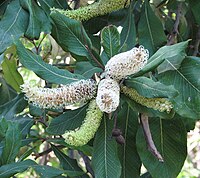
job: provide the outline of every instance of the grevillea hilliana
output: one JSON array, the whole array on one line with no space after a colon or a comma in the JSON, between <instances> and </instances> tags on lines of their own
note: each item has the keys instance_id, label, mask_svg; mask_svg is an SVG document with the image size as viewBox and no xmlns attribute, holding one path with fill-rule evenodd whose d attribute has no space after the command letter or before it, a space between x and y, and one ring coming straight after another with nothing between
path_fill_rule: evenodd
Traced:
<instances>
[{"instance_id":1,"label":"grevillea hilliana","mask_svg":"<svg viewBox=\"0 0 200 178\"><path fill-rule=\"evenodd\" d=\"M129 51L120 53L112 57L107 63L105 67L105 72L100 76L103 78L111 78L116 80L120 80L124 78L129 75L133 74L139 71L140 70L146 65L148 57L149 57L149 53L147 49L143 49L145 48L143 46L139 46L139 48L134 47L134 48Z\"/></svg>"},{"instance_id":2,"label":"grevillea hilliana","mask_svg":"<svg viewBox=\"0 0 200 178\"><path fill-rule=\"evenodd\" d=\"M81 21L88 20L94 17L104 15L113 11L115 11L124 8L125 2L128 6L129 3L130 5L130 0L127 1L127 4L126 1L127 0L100 0L100 1L84 7L82 7L76 10L66 10L68 11L56 9L51 9L54 10L59 11L60 13L65 15L70 18Z\"/></svg>"},{"instance_id":3,"label":"grevillea hilliana","mask_svg":"<svg viewBox=\"0 0 200 178\"><path fill-rule=\"evenodd\" d=\"M127 86L122 85L121 88L121 92L128 96L131 99L142 105L152 109L157 110L161 112L167 111L165 112L169 113L173 107L172 103L166 99L164 98L147 98L140 95L135 89L126 87Z\"/></svg>"},{"instance_id":4,"label":"grevillea hilliana","mask_svg":"<svg viewBox=\"0 0 200 178\"><path fill-rule=\"evenodd\" d=\"M114 80L112 79L104 79L99 82L97 94L96 100L97 104L102 112L110 113L116 110L119 104L120 90L119 84Z\"/></svg>"},{"instance_id":5,"label":"grevillea hilliana","mask_svg":"<svg viewBox=\"0 0 200 178\"><path fill-rule=\"evenodd\" d=\"M88 143L94 136L96 132L100 125L103 114L97 105L95 100L91 100L88 107L85 119L84 118L83 124L79 127L81 128L74 129L76 130L67 131L63 136L67 144L74 146L82 146Z\"/></svg>"},{"instance_id":6,"label":"grevillea hilliana","mask_svg":"<svg viewBox=\"0 0 200 178\"><path fill-rule=\"evenodd\" d=\"M61 87L57 88L45 88L33 87L28 84L29 83L23 84L21 87L23 93L24 91L27 101L28 99L28 102L41 108L54 108L56 109L61 108L65 108L66 106L80 102L84 102L93 98L96 94L97 86L96 87L96 82L94 80L88 79L90 80L82 80L66 85L62 85Z\"/></svg>"}]
</instances>

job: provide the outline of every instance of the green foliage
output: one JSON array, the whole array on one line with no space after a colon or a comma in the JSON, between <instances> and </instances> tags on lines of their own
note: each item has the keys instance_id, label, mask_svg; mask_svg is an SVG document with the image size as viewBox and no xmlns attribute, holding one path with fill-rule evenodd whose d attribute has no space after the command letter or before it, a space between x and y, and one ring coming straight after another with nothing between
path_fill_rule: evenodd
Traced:
<instances>
[{"instance_id":1,"label":"green foliage","mask_svg":"<svg viewBox=\"0 0 200 178\"><path fill-rule=\"evenodd\" d=\"M19 177L72 177L121 178L138 177L171 178L184 175L180 173L187 155L187 132L194 129L195 122L199 120L200 112L200 57L199 46L200 20L199 16L200 0L177 1L154 0L150 1L134 0L130 1L118 0L117 7L104 6L107 0L100 0L102 12L96 12L95 5L75 11L73 5L64 0L7 0L0 3L0 130L0 177L7 178L14 176ZM81 126L86 114L88 103L77 103L58 110L51 108L47 110L42 109L28 102L21 90L20 86L25 82L41 85L51 89L83 79L94 79L98 85L106 62L115 55L129 50L140 45L149 51L150 57L146 65L138 72L127 77L123 80L118 82L138 92L138 96L148 99L164 98L174 106L170 112L162 112L146 107L145 103L140 103L120 93L120 104L117 110L109 115L105 114L96 135L86 145L77 147L68 145L62 135L67 131L77 129ZM149 150L150 144L144 134L145 129L140 122L143 114L148 115L151 135L156 147L165 160L162 164ZM81 13L92 12L93 15L87 13L87 21L83 22L69 18L54 9L68 10L66 14L72 14L84 20ZM57 97L56 92L46 98L48 102ZM148 169L146 173L142 174L141 168L142 164ZM106 14L103 12L109 12L114 8L119 10ZM97 17L92 17L101 13L105 14ZM91 117L88 125L93 122ZM120 67L127 67L119 63ZM58 99L67 97L67 94ZM116 1L111 2L116 6ZM43 98L42 94L37 96ZM83 138L88 136L83 134ZM120 132L115 133L116 129ZM96 110L90 112L95 113Z\"/></svg>"}]
</instances>

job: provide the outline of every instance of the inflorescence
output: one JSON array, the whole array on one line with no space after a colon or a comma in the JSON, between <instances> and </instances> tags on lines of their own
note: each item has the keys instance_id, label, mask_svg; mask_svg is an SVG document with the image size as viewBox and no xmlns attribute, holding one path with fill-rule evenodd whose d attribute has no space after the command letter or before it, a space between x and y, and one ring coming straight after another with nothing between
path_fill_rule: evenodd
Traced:
<instances>
[{"instance_id":1,"label":"inflorescence","mask_svg":"<svg viewBox=\"0 0 200 178\"><path fill-rule=\"evenodd\" d=\"M30 103L41 108L51 108L55 109L64 108L67 106L77 103L81 102L85 102L95 97L97 88L96 83L94 80L90 79L88 80L82 80L66 85L62 85L61 87L57 88L43 88L33 87L28 84L25 84L21 85L22 92L24 92L27 100Z\"/></svg>"},{"instance_id":2,"label":"inflorescence","mask_svg":"<svg viewBox=\"0 0 200 178\"><path fill-rule=\"evenodd\" d=\"M63 137L65 140L67 144L74 146L82 146L88 143L94 136L96 132L100 125L103 114L102 112L97 105L95 100L92 100L89 105L87 111L86 116L84 120L82 125L78 128L74 130L68 131L63 135Z\"/></svg>"}]
</instances>

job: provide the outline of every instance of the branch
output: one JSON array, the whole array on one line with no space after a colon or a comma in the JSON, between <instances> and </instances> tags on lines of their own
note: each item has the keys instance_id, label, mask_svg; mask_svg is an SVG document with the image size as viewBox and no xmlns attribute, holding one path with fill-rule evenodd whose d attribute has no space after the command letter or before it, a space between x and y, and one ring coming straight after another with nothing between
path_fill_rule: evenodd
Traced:
<instances>
[{"instance_id":1,"label":"branch","mask_svg":"<svg viewBox=\"0 0 200 178\"><path fill-rule=\"evenodd\" d=\"M182 5L181 1L178 5L176 14L176 18L173 28L172 32L168 39L167 45L171 45L175 43L175 39L177 38L177 34L179 34L178 30L179 22L180 24L180 19L182 15L181 10L182 12Z\"/></svg>"},{"instance_id":2,"label":"branch","mask_svg":"<svg viewBox=\"0 0 200 178\"><path fill-rule=\"evenodd\" d=\"M90 160L91 161L88 156L86 156L83 152L79 151L78 152L81 156L82 157L86 167L87 172L89 172L90 173L93 178L94 176L94 172L90 164Z\"/></svg>"},{"instance_id":3,"label":"branch","mask_svg":"<svg viewBox=\"0 0 200 178\"><path fill-rule=\"evenodd\" d=\"M193 56L197 56L199 53L200 37L200 27L199 25L198 30L196 36L195 44L194 45L194 49Z\"/></svg>"},{"instance_id":4,"label":"branch","mask_svg":"<svg viewBox=\"0 0 200 178\"><path fill-rule=\"evenodd\" d=\"M148 149L160 162L164 162L163 158L159 152L158 151L156 147L152 138L152 137L149 126L148 117L147 115L143 114L141 114L141 118L140 119L142 126L142 127L145 137L147 143Z\"/></svg>"}]
</instances>

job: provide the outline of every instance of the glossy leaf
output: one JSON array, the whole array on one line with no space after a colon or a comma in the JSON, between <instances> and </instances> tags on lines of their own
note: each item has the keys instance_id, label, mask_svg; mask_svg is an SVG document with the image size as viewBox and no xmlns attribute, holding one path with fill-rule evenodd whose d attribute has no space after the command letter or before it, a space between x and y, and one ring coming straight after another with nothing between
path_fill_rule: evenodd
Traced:
<instances>
[{"instance_id":1,"label":"glossy leaf","mask_svg":"<svg viewBox=\"0 0 200 178\"><path fill-rule=\"evenodd\" d=\"M20 62L27 68L31 70L37 74L37 75L46 80L53 83L61 84L66 84L77 81L84 78L82 76L73 74L66 70L60 69L49 64L44 62L40 56L35 54L24 47L21 42L17 40L16 42L15 40L15 44L17 48L17 53L19 57Z\"/></svg>"},{"instance_id":2,"label":"glossy leaf","mask_svg":"<svg viewBox=\"0 0 200 178\"><path fill-rule=\"evenodd\" d=\"M118 118L120 122L118 122L118 126L121 130L123 134L124 140L125 138L125 142L123 145L119 145L118 147L118 151L120 162L121 162L122 170L121 178L126 178L131 177L138 178L140 174L140 168L142 163L141 162L137 151L136 144L136 135L138 127L138 116L137 112L133 111L131 107L126 103L120 108L120 111L118 117Z\"/></svg>"},{"instance_id":3,"label":"glossy leaf","mask_svg":"<svg viewBox=\"0 0 200 178\"><path fill-rule=\"evenodd\" d=\"M132 10L132 5L130 5L128 12L128 14L122 26L123 26L120 36L121 40L121 46L119 50L120 51L122 52L125 48L126 50L126 51L131 49L135 46L136 42L136 29L135 25L134 14L132 12L133 8Z\"/></svg>"},{"instance_id":4,"label":"glossy leaf","mask_svg":"<svg viewBox=\"0 0 200 178\"><path fill-rule=\"evenodd\" d=\"M102 72L102 69L94 66L92 65L90 64L92 63L86 62L79 62L77 63L76 64L75 73L83 76L86 78L88 78L88 79L92 77L94 73L97 73Z\"/></svg>"},{"instance_id":5,"label":"glossy leaf","mask_svg":"<svg viewBox=\"0 0 200 178\"><path fill-rule=\"evenodd\" d=\"M144 2L141 14L141 17L138 24L138 31L139 39L139 43L149 50L150 54L152 55L157 49L157 48L166 43L166 37L164 33L163 27L161 22L154 13L150 6L149 2L148 0L144 0L146 1Z\"/></svg>"},{"instance_id":6,"label":"glossy leaf","mask_svg":"<svg viewBox=\"0 0 200 178\"><path fill-rule=\"evenodd\" d=\"M20 0L20 2L23 8L27 10L29 13L29 22L25 35L27 38L34 39L38 39L40 35L41 32L50 33L51 29L50 18L49 19L43 10L36 2L37 1L27 0Z\"/></svg>"},{"instance_id":7,"label":"glossy leaf","mask_svg":"<svg viewBox=\"0 0 200 178\"><path fill-rule=\"evenodd\" d=\"M2 155L0 159L1 165L12 163L16 157L18 153L21 146L21 134L19 129L19 125L15 123L9 122L8 123L8 128L5 135L5 146L4 144Z\"/></svg>"},{"instance_id":8,"label":"glossy leaf","mask_svg":"<svg viewBox=\"0 0 200 178\"><path fill-rule=\"evenodd\" d=\"M36 164L34 161L30 160L24 160L26 161L12 163L10 164L4 165L0 167L0 177L5 178L9 178L16 174L17 173L23 172L32 166Z\"/></svg>"},{"instance_id":9,"label":"glossy leaf","mask_svg":"<svg viewBox=\"0 0 200 178\"><path fill-rule=\"evenodd\" d=\"M178 55L185 55L185 49L187 46L189 41L185 41L169 46L164 46L159 49L148 61L148 62L144 68L142 69L137 73L132 76L140 76L154 69L158 66L165 60L170 64L170 61L167 59L175 57Z\"/></svg>"},{"instance_id":10,"label":"glossy leaf","mask_svg":"<svg viewBox=\"0 0 200 178\"><path fill-rule=\"evenodd\" d=\"M24 34L26 30L28 22L28 13L20 6L19 1L12 1L8 6L4 15L0 22L0 46L1 46L0 50L0 54L8 47L13 43L13 37L18 38Z\"/></svg>"},{"instance_id":11,"label":"glossy leaf","mask_svg":"<svg viewBox=\"0 0 200 178\"><path fill-rule=\"evenodd\" d=\"M18 92L20 92L20 85L24 84L23 83L23 79L19 72L17 70L17 65L15 60L11 60L5 59L3 63L2 64L2 68L4 75L4 77L7 83L11 86Z\"/></svg>"},{"instance_id":12,"label":"glossy leaf","mask_svg":"<svg viewBox=\"0 0 200 178\"><path fill-rule=\"evenodd\" d=\"M10 119L11 119L18 113L22 112L27 105L27 101L24 99L24 95L22 94L20 94L15 97L15 98L8 102L3 105L0 106L0 118L4 117L4 118L9 120Z\"/></svg>"},{"instance_id":13,"label":"glossy leaf","mask_svg":"<svg viewBox=\"0 0 200 178\"><path fill-rule=\"evenodd\" d=\"M174 85L168 86L167 86L159 82L156 82L149 78L145 77L138 77L136 78L125 80L125 85L129 87L133 88L141 95L148 98L172 98L178 95L178 91L172 86Z\"/></svg>"},{"instance_id":14,"label":"glossy leaf","mask_svg":"<svg viewBox=\"0 0 200 178\"><path fill-rule=\"evenodd\" d=\"M73 177L85 174L82 170L78 165L76 160L74 159L69 158L69 157L56 147L57 146L51 145L51 147L55 154L58 159L59 159L61 166L64 170L70 171L72 172L68 172L72 175L68 175ZM73 173L74 171L74 175Z\"/></svg>"},{"instance_id":15,"label":"glossy leaf","mask_svg":"<svg viewBox=\"0 0 200 178\"><path fill-rule=\"evenodd\" d=\"M188 57L186 58L185 58L181 65L182 66L178 69L174 68L176 70L166 72L160 75L159 78L161 82L167 85L174 85L175 89L179 91L180 94L174 99L174 108L178 114L184 117L192 118L194 119L198 119L200 114L200 107L196 107L200 105L200 85L199 80L200 62L199 58L195 57Z\"/></svg>"},{"instance_id":16,"label":"glossy leaf","mask_svg":"<svg viewBox=\"0 0 200 178\"><path fill-rule=\"evenodd\" d=\"M109 58L110 58L117 54L119 50L120 46L120 35L117 29L118 28L112 25L109 26L105 27L104 27L101 32L101 43L105 51L105 52Z\"/></svg>"},{"instance_id":17,"label":"glossy leaf","mask_svg":"<svg viewBox=\"0 0 200 178\"><path fill-rule=\"evenodd\" d=\"M90 51L89 53L88 47L91 51L92 47L92 44L90 38L89 38L80 22L73 19L68 18L65 16L55 11L52 11L51 16L52 19L54 23L53 28L52 35L56 40L59 45L64 49L62 50L68 51L76 55L80 56L87 57L88 60L92 61L92 64L96 64L98 67L98 64L94 61L92 60ZM102 62L100 61L99 61L100 63Z\"/></svg>"},{"instance_id":18,"label":"glossy leaf","mask_svg":"<svg viewBox=\"0 0 200 178\"><path fill-rule=\"evenodd\" d=\"M72 130L80 126L85 117L86 110L88 105L86 105L80 108L75 110L71 110L67 111L63 114L53 119L47 129L47 132L54 135L60 135L64 134L66 130Z\"/></svg>"},{"instance_id":19,"label":"glossy leaf","mask_svg":"<svg viewBox=\"0 0 200 178\"><path fill-rule=\"evenodd\" d=\"M108 178L112 177L119 178L121 174L121 167L119 159L117 153L117 147L116 143L114 139L111 140L111 133L113 125L113 122L104 116L101 125L96 134L94 142L94 149L92 159L92 166L95 173L95 178L100 178L105 177L103 178Z\"/></svg>"},{"instance_id":20,"label":"glossy leaf","mask_svg":"<svg viewBox=\"0 0 200 178\"><path fill-rule=\"evenodd\" d=\"M172 120L165 120L150 118L149 120L150 128L154 142L158 150L161 154L163 157L164 161L163 163L158 161L150 152L147 148L145 137L141 128L137 134L137 149L139 153L141 159L144 165L152 176L154 178L158 178L163 177L161 178L177 177L178 173L180 172L186 158L187 154L187 136L185 128L182 121L180 119Z\"/></svg>"}]
</instances>

